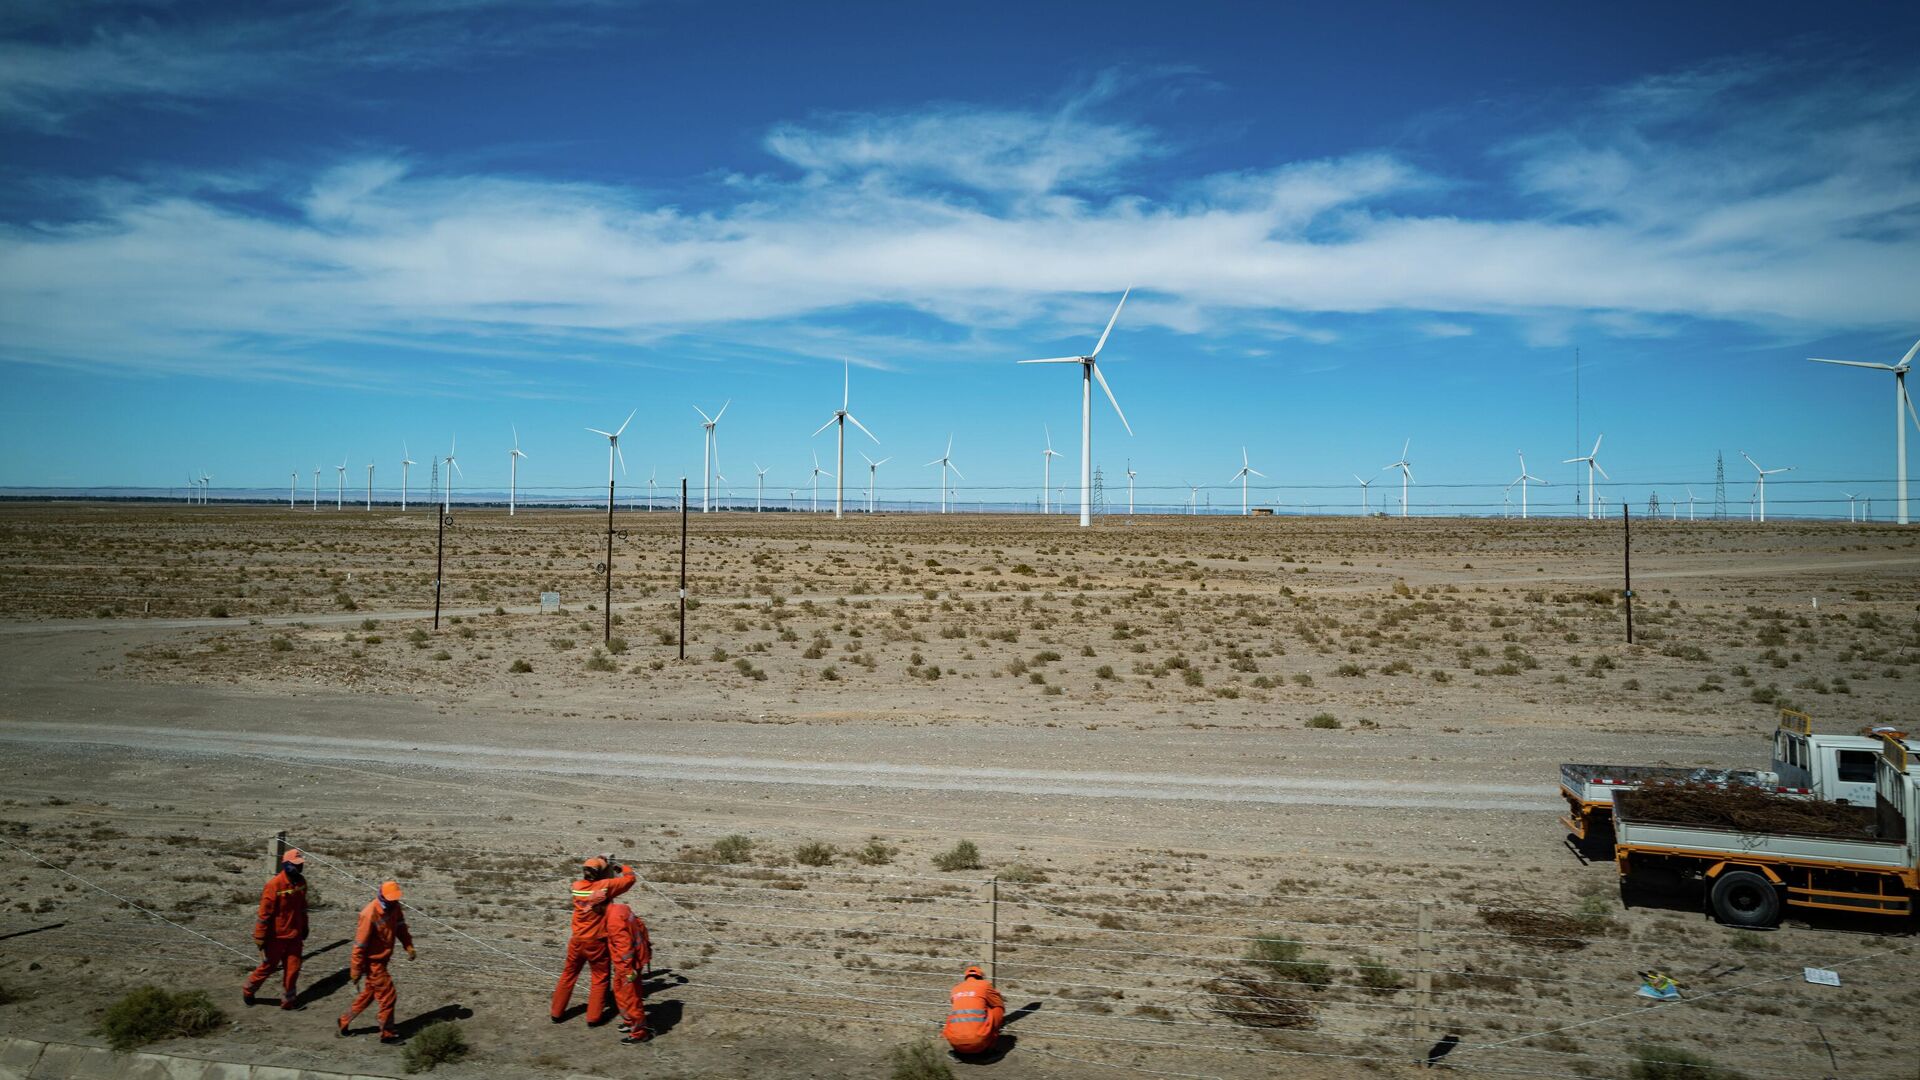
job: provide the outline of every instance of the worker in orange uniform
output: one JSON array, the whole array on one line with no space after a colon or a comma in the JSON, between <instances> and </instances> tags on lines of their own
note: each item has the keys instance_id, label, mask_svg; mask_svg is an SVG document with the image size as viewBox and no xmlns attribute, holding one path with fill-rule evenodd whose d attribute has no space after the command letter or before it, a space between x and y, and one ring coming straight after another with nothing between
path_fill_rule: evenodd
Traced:
<instances>
[{"instance_id":1,"label":"worker in orange uniform","mask_svg":"<svg viewBox=\"0 0 1920 1080\"><path fill-rule=\"evenodd\" d=\"M359 993L338 1023L338 1035L348 1037L350 1022L373 1001L378 999L379 1037L383 1043L398 1042L399 1036L393 1025L397 996L388 968L396 939L404 948L410 961L417 958L402 908L402 890L395 881L387 881L380 886L374 899L361 910L349 967L349 976Z\"/></svg>"},{"instance_id":2,"label":"worker in orange uniform","mask_svg":"<svg viewBox=\"0 0 1920 1080\"><path fill-rule=\"evenodd\" d=\"M613 982L613 995L622 1019L623 1044L633 1044L646 1041L650 1036L645 1024L643 982L651 961L650 937L645 923L626 904L618 902L607 905L606 921Z\"/></svg>"},{"instance_id":3,"label":"worker in orange uniform","mask_svg":"<svg viewBox=\"0 0 1920 1080\"><path fill-rule=\"evenodd\" d=\"M632 870L613 863L610 856L595 856L582 863L582 877L572 883L572 923L564 968L552 996L549 1019L554 1023L560 1023L569 1004L574 986L583 967L590 968L590 989L586 1018L590 1025L601 1023L607 1011L610 976L610 956L607 938L606 911L609 903L634 885L637 879Z\"/></svg>"},{"instance_id":4,"label":"worker in orange uniform","mask_svg":"<svg viewBox=\"0 0 1920 1080\"><path fill-rule=\"evenodd\" d=\"M303 876L304 858L298 849L288 849L283 853L278 871L264 886L260 899L253 939L262 961L243 985L243 1002L249 1006L255 1004L255 993L276 970L283 970L281 1008L289 1011L296 1007L297 981L301 965L304 941L308 935L307 889Z\"/></svg>"},{"instance_id":5,"label":"worker in orange uniform","mask_svg":"<svg viewBox=\"0 0 1920 1080\"><path fill-rule=\"evenodd\" d=\"M962 981L951 990L951 1008L944 1025L942 1034L956 1053L966 1055L987 1053L996 1047L1004 1014L1004 1003L1001 995L978 966L970 966L965 970Z\"/></svg>"}]
</instances>

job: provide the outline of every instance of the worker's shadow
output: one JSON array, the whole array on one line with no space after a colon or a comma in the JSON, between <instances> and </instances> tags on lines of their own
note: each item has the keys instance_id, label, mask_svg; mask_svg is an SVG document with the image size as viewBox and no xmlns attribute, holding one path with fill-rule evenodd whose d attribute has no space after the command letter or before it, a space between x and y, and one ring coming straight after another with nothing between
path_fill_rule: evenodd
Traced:
<instances>
[{"instance_id":1,"label":"worker's shadow","mask_svg":"<svg viewBox=\"0 0 1920 1080\"><path fill-rule=\"evenodd\" d=\"M468 1019L475 1015L471 1009L456 1003L443 1006L396 1023L394 1030L403 1042L432 1024L447 1021Z\"/></svg>"},{"instance_id":2,"label":"worker's shadow","mask_svg":"<svg viewBox=\"0 0 1920 1080\"><path fill-rule=\"evenodd\" d=\"M1004 1029L1040 1010L1042 1002L1033 1002L1005 1015L1002 1021L1002 1030L993 1048L983 1053L965 1054L949 1051L949 1057L958 1063L974 1065L989 1065L998 1063L1017 1047L1018 1037L1008 1033Z\"/></svg>"},{"instance_id":3,"label":"worker's shadow","mask_svg":"<svg viewBox=\"0 0 1920 1080\"><path fill-rule=\"evenodd\" d=\"M677 1000L669 999L657 1002L647 1001L644 1006L646 1025L651 1038L657 1038L671 1031L683 1018L683 1003Z\"/></svg>"}]
</instances>

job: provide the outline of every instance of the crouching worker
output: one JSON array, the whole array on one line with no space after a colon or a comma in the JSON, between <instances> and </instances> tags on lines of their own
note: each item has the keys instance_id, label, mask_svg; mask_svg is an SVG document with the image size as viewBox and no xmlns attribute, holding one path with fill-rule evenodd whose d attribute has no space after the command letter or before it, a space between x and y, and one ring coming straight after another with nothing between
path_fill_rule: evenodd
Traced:
<instances>
[{"instance_id":1,"label":"crouching worker","mask_svg":"<svg viewBox=\"0 0 1920 1080\"><path fill-rule=\"evenodd\" d=\"M962 1055L986 1054L996 1047L1004 1014L1003 998L978 966L970 966L965 971L963 980L951 990L951 1007L942 1032L955 1053Z\"/></svg>"},{"instance_id":2,"label":"crouching worker","mask_svg":"<svg viewBox=\"0 0 1920 1080\"><path fill-rule=\"evenodd\" d=\"M303 878L304 858L298 849L287 849L282 856L279 870L264 886L259 904L253 938L262 962L251 973L243 987L243 1002L249 1006L255 1004L255 994L276 970L282 971L282 994L279 1006L284 1010L296 1009L297 985L305 939L308 935L307 886Z\"/></svg>"},{"instance_id":3,"label":"crouching worker","mask_svg":"<svg viewBox=\"0 0 1920 1080\"><path fill-rule=\"evenodd\" d=\"M349 968L349 977L359 993L338 1021L338 1035L348 1036L350 1022L371 1003L378 999L379 1041L390 1043L399 1041L399 1036L393 1025L397 994L388 970L396 940L403 946L410 961L417 957L401 906L402 891L395 881L387 881L381 885L375 897L360 912Z\"/></svg>"},{"instance_id":4,"label":"crouching worker","mask_svg":"<svg viewBox=\"0 0 1920 1080\"><path fill-rule=\"evenodd\" d=\"M607 935L606 914L609 903L635 885L636 877L632 870L613 863L608 856L596 856L582 862L582 877L572 883L572 922L564 968L553 993L550 1005L550 1019L554 1024L562 1021L580 972L584 967L590 970L590 987L586 1018L590 1025L601 1023L607 1010L610 985L610 959Z\"/></svg>"},{"instance_id":5,"label":"crouching worker","mask_svg":"<svg viewBox=\"0 0 1920 1080\"><path fill-rule=\"evenodd\" d=\"M613 982L613 995L622 1019L619 1029L624 1033L622 1044L633 1044L646 1041L650 1035L645 1023L643 984L650 962L650 937L645 923L625 903L610 903L607 907L607 930Z\"/></svg>"}]
</instances>

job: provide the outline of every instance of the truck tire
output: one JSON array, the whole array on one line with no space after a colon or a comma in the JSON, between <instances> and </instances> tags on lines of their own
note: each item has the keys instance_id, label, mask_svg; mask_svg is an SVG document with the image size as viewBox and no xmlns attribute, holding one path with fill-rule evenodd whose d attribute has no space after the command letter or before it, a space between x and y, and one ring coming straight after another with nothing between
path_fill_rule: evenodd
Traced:
<instances>
[{"instance_id":1,"label":"truck tire","mask_svg":"<svg viewBox=\"0 0 1920 1080\"><path fill-rule=\"evenodd\" d=\"M1724 924L1747 927L1769 927L1777 924L1781 914L1782 903L1777 888L1761 874L1742 870L1732 870L1722 874L1713 882L1709 897L1714 914Z\"/></svg>"}]
</instances>

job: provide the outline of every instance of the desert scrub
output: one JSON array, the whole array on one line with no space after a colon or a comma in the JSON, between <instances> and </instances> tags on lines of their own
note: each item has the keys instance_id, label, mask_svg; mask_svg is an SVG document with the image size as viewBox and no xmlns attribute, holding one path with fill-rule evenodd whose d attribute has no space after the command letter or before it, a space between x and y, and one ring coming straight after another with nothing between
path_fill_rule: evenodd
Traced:
<instances>
[{"instance_id":1,"label":"desert scrub","mask_svg":"<svg viewBox=\"0 0 1920 1080\"><path fill-rule=\"evenodd\" d=\"M1338 729L1342 727L1341 721L1331 713L1322 712L1305 721L1305 726L1317 729Z\"/></svg>"},{"instance_id":2,"label":"desert scrub","mask_svg":"<svg viewBox=\"0 0 1920 1080\"><path fill-rule=\"evenodd\" d=\"M1018 884L1037 884L1049 881L1048 875L1041 869L1017 862L1001 868L994 875L1000 881Z\"/></svg>"},{"instance_id":3,"label":"desert scrub","mask_svg":"<svg viewBox=\"0 0 1920 1080\"><path fill-rule=\"evenodd\" d=\"M403 1070L409 1074L433 1071L438 1065L456 1062L468 1055L469 1046L459 1026L453 1023L442 1021L430 1025L409 1040L402 1054Z\"/></svg>"},{"instance_id":4,"label":"desert scrub","mask_svg":"<svg viewBox=\"0 0 1920 1080\"><path fill-rule=\"evenodd\" d=\"M886 843L879 837L874 837L854 856L864 865L876 866L890 864L898 853L898 849Z\"/></svg>"},{"instance_id":5,"label":"desert scrub","mask_svg":"<svg viewBox=\"0 0 1920 1080\"><path fill-rule=\"evenodd\" d=\"M814 841L799 846L795 852L795 860L803 865L817 867L827 866L832 864L838 852L832 845L822 842Z\"/></svg>"},{"instance_id":6,"label":"desert scrub","mask_svg":"<svg viewBox=\"0 0 1920 1080\"><path fill-rule=\"evenodd\" d=\"M279 652L285 652L292 651L293 647L293 643L285 637L276 635L270 639L269 646L272 651Z\"/></svg>"},{"instance_id":7,"label":"desert scrub","mask_svg":"<svg viewBox=\"0 0 1920 1080\"><path fill-rule=\"evenodd\" d=\"M1389 992L1405 988L1405 984L1399 971L1389 966L1377 963L1360 963L1354 968L1355 984L1369 990L1379 992Z\"/></svg>"},{"instance_id":8,"label":"desert scrub","mask_svg":"<svg viewBox=\"0 0 1920 1080\"><path fill-rule=\"evenodd\" d=\"M931 861L936 868L943 871L971 870L981 868L981 859L979 849L971 840L960 840L948 851L933 856Z\"/></svg>"},{"instance_id":9,"label":"desert scrub","mask_svg":"<svg viewBox=\"0 0 1920 1080\"><path fill-rule=\"evenodd\" d=\"M171 992L149 985L132 991L108 1007L98 1031L115 1051L127 1051L153 1042L179 1037L199 1037L207 1034L224 1022L225 1017L204 991Z\"/></svg>"},{"instance_id":10,"label":"desert scrub","mask_svg":"<svg viewBox=\"0 0 1920 1080\"><path fill-rule=\"evenodd\" d=\"M509 667L509 672L516 674L523 674L532 672L532 665L524 659L515 659Z\"/></svg>"},{"instance_id":11,"label":"desert scrub","mask_svg":"<svg viewBox=\"0 0 1920 1080\"><path fill-rule=\"evenodd\" d=\"M1744 1074L1717 1066L1705 1057L1671 1045L1650 1043L1635 1045L1632 1050L1634 1060L1628 1074L1631 1080L1745 1080Z\"/></svg>"},{"instance_id":12,"label":"desert scrub","mask_svg":"<svg viewBox=\"0 0 1920 1080\"><path fill-rule=\"evenodd\" d=\"M432 656L432 660L444 662L452 659L451 654L447 651L443 649L435 652Z\"/></svg>"},{"instance_id":13,"label":"desert scrub","mask_svg":"<svg viewBox=\"0 0 1920 1080\"><path fill-rule=\"evenodd\" d=\"M1328 964L1303 959L1304 951L1301 943L1281 935L1269 934L1253 938L1245 957L1246 961L1261 968L1266 977L1275 980L1317 987L1324 986L1331 981L1331 970Z\"/></svg>"},{"instance_id":14,"label":"desert scrub","mask_svg":"<svg viewBox=\"0 0 1920 1080\"><path fill-rule=\"evenodd\" d=\"M605 646L608 652L614 655L620 655L626 653L629 648L629 642L623 637L616 636L609 639Z\"/></svg>"},{"instance_id":15,"label":"desert scrub","mask_svg":"<svg viewBox=\"0 0 1920 1080\"><path fill-rule=\"evenodd\" d=\"M953 1075L945 1060L945 1054L930 1042L923 1041L899 1045L889 1052L888 1061L890 1067L889 1080L952 1080Z\"/></svg>"},{"instance_id":16,"label":"desert scrub","mask_svg":"<svg viewBox=\"0 0 1920 1080\"><path fill-rule=\"evenodd\" d=\"M743 863L750 860L754 842L748 837L738 834L730 834L713 843L712 852L717 861L732 864Z\"/></svg>"}]
</instances>

